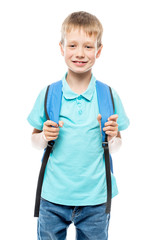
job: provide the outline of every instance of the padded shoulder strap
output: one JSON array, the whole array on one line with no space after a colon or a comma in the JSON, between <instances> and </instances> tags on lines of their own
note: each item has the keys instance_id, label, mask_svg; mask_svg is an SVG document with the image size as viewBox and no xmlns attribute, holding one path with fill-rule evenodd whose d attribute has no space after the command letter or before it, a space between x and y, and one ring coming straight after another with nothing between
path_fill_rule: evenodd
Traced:
<instances>
[{"instance_id":1,"label":"padded shoulder strap","mask_svg":"<svg viewBox=\"0 0 160 240\"><path fill-rule=\"evenodd\" d=\"M102 140L103 141L105 141L105 132L102 130L104 126L104 123L107 122L109 117L114 114L114 105L112 93L111 89L108 85L97 80L96 79L96 83L97 97L98 101L99 111L102 117L101 122Z\"/></svg>"},{"instance_id":2,"label":"padded shoulder strap","mask_svg":"<svg viewBox=\"0 0 160 240\"><path fill-rule=\"evenodd\" d=\"M59 120L59 116L61 107L62 93L62 80L55 82L48 86L46 93L45 100L45 110L46 116L48 120L51 120L57 123L58 125Z\"/></svg>"}]
</instances>

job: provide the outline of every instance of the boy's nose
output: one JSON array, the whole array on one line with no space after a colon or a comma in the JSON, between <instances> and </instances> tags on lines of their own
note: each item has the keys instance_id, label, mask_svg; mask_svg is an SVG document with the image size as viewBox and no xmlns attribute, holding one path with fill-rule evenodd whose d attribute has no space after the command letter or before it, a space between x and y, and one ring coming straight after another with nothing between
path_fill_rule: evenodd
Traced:
<instances>
[{"instance_id":1,"label":"boy's nose","mask_svg":"<svg viewBox=\"0 0 160 240\"><path fill-rule=\"evenodd\" d=\"M85 57L84 56L84 52L82 48L78 48L76 53L76 57L81 58Z\"/></svg>"}]
</instances>

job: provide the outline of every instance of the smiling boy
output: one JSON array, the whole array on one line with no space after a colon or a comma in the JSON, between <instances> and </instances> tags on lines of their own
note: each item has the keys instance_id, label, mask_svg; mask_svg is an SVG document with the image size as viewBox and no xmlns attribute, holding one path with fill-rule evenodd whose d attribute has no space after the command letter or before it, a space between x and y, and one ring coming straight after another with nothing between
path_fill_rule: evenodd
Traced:
<instances>
[{"instance_id":1,"label":"smiling boy","mask_svg":"<svg viewBox=\"0 0 160 240\"><path fill-rule=\"evenodd\" d=\"M47 146L48 141L55 140L53 152L50 155L46 168L42 189L37 235L39 240L44 239L65 240L68 226L73 222L76 227L76 239L79 240L107 240L110 215L105 213L106 205L106 189L105 168L104 151L102 147L101 129L101 116L99 113L96 90L96 79L92 73L92 68L95 63L96 59L100 56L103 46L101 41L103 30L101 23L94 15L84 12L76 12L69 15L62 24L60 47L61 53L66 63L68 70L62 79L62 102L59 120L59 124L47 119L44 110L44 103L46 86L40 93L31 112L28 117L28 121L34 128L32 135L32 142L35 147L43 149ZM126 115L121 100L116 92L113 88L112 91L115 107L115 114L110 117L103 128L103 130L108 136L110 152L121 145L121 138L120 131L125 129L129 126L129 121ZM112 173L112 197L116 196L118 192L115 178Z\"/></svg>"}]
</instances>

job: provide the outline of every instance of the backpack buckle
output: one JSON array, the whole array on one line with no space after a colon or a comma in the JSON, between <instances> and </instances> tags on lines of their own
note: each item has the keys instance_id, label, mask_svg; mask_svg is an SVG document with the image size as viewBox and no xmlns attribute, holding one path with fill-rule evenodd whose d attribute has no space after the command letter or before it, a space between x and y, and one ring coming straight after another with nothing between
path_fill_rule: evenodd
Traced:
<instances>
[{"instance_id":1,"label":"backpack buckle","mask_svg":"<svg viewBox=\"0 0 160 240\"><path fill-rule=\"evenodd\" d=\"M102 142L102 147L105 149L109 149L109 145L108 142L104 142L106 141Z\"/></svg>"},{"instance_id":2,"label":"backpack buckle","mask_svg":"<svg viewBox=\"0 0 160 240\"><path fill-rule=\"evenodd\" d=\"M47 145L47 147L51 148L52 149L55 142L53 141L49 141Z\"/></svg>"}]
</instances>

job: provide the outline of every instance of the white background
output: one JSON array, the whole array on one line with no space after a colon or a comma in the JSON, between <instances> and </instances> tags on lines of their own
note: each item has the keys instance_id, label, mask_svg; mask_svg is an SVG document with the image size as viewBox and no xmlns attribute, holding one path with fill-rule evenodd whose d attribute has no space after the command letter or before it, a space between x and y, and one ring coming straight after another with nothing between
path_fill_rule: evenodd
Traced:
<instances>
[{"instance_id":1,"label":"white background","mask_svg":"<svg viewBox=\"0 0 160 240\"><path fill-rule=\"evenodd\" d=\"M160 10L159 1L138 0L130 1L126 0L102 1L69 1L16 0L12 1L2 0L0 4L0 84L1 122L0 126L1 140L0 201L0 208L1 224L0 239L36 240L36 218L33 218L33 213L37 180L42 156L42 152L32 148L30 140L32 129L26 119L40 90L47 85L62 78L67 69L59 50L60 30L63 21L71 12L83 10L96 15L102 23L104 28L103 41L104 46L101 57L97 61L93 69L96 78L111 85L119 94L131 123L129 128L122 133L123 143L122 149L113 156L115 174L119 189L119 195L113 201L109 234L109 240L160 239L159 227L160 223L160 192L159 162L160 158L159 143L160 128L159 117L160 43ZM75 232L73 223L68 230L67 240L74 240Z\"/></svg>"}]
</instances>

